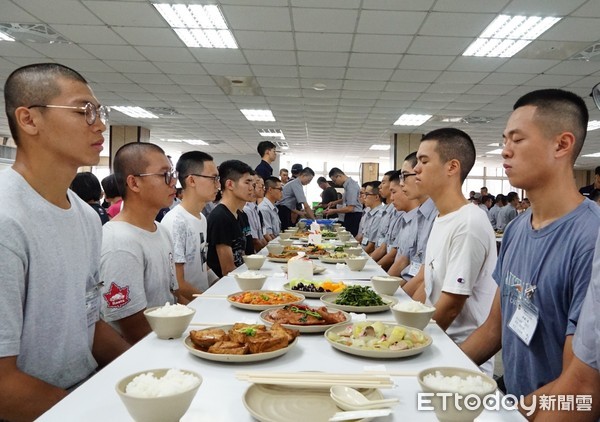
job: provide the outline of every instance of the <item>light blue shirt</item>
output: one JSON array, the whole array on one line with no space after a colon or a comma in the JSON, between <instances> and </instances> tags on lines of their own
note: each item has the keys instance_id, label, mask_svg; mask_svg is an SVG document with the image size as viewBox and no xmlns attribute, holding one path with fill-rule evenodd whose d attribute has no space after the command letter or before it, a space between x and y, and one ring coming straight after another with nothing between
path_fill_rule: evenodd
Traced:
<instances>
[{"instance_id":1,"label":"light blue shirt","mask_svg":"<svg viewBox=\"0 0 600 422\"><path fill-rule=\"evenodd\" d=\"M281 223L276 206L272 204L270 200L265 197L262 202L258 205L258 209L262 216L263 216L264 228L266 234L271 234L275 236L279 235L281 228Z\"/></svg>"},{"instance_id":2,"label":"light blue shirt","mask_svg":"<svg viewBox=\"0 0 600 422\"><path fill-rule=\"evenodd\" d=\"M299 178L290 181L283 186L283 194L282 198L277 204L285 206L291 210L295 210L298 203L305 203L307 202L303 186Z\"/></svg>"},{"instance_id":3,"label":"light blue shirt","mask_svg":"<svg viewBox=\"0 0 600 422\"><path fill-rule=\"evenodd\" d=\"M347 206L354 206L354 212L363 212L363 207L359 200L360 187L357 182L352 179L349 176L343 184L344 191L343 196L342 202Z\"/></svg>"}]
</instances>

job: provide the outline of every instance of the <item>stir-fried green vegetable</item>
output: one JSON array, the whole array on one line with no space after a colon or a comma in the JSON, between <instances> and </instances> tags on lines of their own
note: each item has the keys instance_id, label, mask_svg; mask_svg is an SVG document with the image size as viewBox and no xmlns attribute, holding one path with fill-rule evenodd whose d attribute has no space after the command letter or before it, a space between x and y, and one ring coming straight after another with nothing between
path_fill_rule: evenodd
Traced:
<instances>
[{"instance_id":1,"label":"stir-fried green vegetable","mask_svg":"<svg viewBox=\"0 0 600 422\"><path fill-rule=\"evenodd\" d=\"M356 285L352 286L348 286L342 293L340 293L335 301L336 304L351 306L374 306L385 305L381 297L368 286L363 286Z\"/></svg>"}]
</instances>

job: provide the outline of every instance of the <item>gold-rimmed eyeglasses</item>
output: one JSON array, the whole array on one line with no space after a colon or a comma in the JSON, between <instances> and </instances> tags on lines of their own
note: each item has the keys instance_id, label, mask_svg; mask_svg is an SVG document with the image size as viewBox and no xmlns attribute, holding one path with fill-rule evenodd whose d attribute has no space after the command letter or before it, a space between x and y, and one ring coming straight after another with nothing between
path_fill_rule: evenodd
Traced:
<instances>
[{"instance_id":1,"label":"gold-rimmed eyeglasses","mask_svg":"<svg viewBox=\"0 0 600 422\"><path fill-rule=\"evenodd\" d=\"M91 126L95 123L98 117L105 126L108 120L110 111L110 107L102 105L98 106L92 103L88 102L83 106L69 106L46 104L48 105L32 105L26 108L45 108L66 109L77 110L81 113L85 115L86 123Z\"/></svg>"},{"instance_id":2,"label":"gold-rimmed eyeglasses","mask_svg":"<svg viewBox=\"0 0 600 422\"><path fill-rule=\"evenodd\" d=\"M160 176L164 177L164 180L166 184L170 186L172 181L177 179L178 175L178 171L166 171L162 173L150 173L134 174L133 176L139 177L154 176L152 175Z\"/></svg>"}]
</instances>

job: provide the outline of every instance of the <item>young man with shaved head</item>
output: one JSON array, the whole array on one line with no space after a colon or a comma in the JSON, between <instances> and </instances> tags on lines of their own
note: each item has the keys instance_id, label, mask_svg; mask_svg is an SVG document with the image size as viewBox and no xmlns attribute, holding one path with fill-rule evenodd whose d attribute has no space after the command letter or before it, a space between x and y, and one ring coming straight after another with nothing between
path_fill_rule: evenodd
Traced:
<instances>
[{"instance_id":1,"label":"young man with shaved head","mask_svg":"<svg viewBox=\"0 0 600 422\"><path fill-rule=\"evenodd\" d=\"M0 299L0 420L34 420L68 394L67 390L73 388L93 374L98 366L104 366L130 346L107 324L99 318L100 291L99 264L102 232L101 223L93 209L68 188L79 167L97 165L103 146L108 109L100 104L84 78L72 69L53 62L23 66L10 74L4 87L6 113L12 136L17 146L17 154L12 168L0 172L0 284L3 290Z\"/></svg>"},{"instance_id":2,"label":"young man with shaved head","mask_svg":"<svg viewBox=\"0 0 600 422\"><path fill-rule=\"evenodd\" d=\"M124 145L117 152L114 159L114 171L118 187L123 197L123 209L115 218L103 226L103 237L100 275L104 283L102 290L102 318L122 333L123 337L131 343L135 343L149 333L151 329L143 313L146 308L163 305L167 302L173 304L178 300L187 303L179 294L173 259L173 245L167 228L156 222L155 217L160 209L170 206L175 196L175 185L177 181L177 172L172 169L170 161L161 148L154 144L138 142Z\"/></svg>"},{"instance_id":3,"label":"young man with shaved head","mask_svg":"<svg viewBox=\"0 0 600 422\"><path fill-rule=\"evenodd\" d=\"M584 144L588 121L587 107L583 99L573 93L557 89L544 89L526 94L518 100L504 130L503 165L512 186L526 190L532 206L513 220L506 228L493 277L498 286L490 315L483 325L462 344L462 348L477 364L487 360L501 348L505 365L504 379L508 393L538 397L551 391L554 382L573 360L573 335L577 327L581 308L591 277L593 256L600 223L600 208L579 193L573 175L573 166ZM571 420L578 420L578 416L574 414Z\"/></svg>"},{"instance_id":4,"label":"young man with shaved head","mask_svg":"<svg viewBox=\"0 0 600 422\"><path fill-rule=\"evenodd\" d=\"M496 260L496 245L495 236L486 212L473 203L469 203L464 197L461 187L475 162L475 148L472 140L465 132L452 128L441 128L428 133L422 138L417 154L418 163L414 168L416 183L420 192L428 195L433 201L438 211L427 242L424 265L424 282L413 296L415 300L431 303L436 309L432 319L459 345L488 317L496 287L492 275ZM493 375L493 361L489 360L482 367L489 375Z\"/></svg>"}]
</instances>

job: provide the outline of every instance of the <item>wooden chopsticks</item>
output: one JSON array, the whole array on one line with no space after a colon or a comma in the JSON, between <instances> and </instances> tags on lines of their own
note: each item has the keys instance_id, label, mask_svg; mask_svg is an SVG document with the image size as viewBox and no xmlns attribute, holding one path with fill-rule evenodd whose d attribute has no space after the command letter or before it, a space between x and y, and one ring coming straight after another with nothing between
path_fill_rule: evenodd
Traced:
<instances>
[{"instance_id":1,"label":"wooden chopsticks","mask_svg":"<svg viewBox=\"0 0 600 422\"><path fill-rule=\"evenodd\" d=\"M313 372L258 372L236 372L236 378L241 380L259 384L264 384L283 385L305 387L328 387L334 385L344 385L359 388L392 388L394 384L390 376L382 374L366 374L362 373L354 374Z\"/></svg>"}]
</instances>

